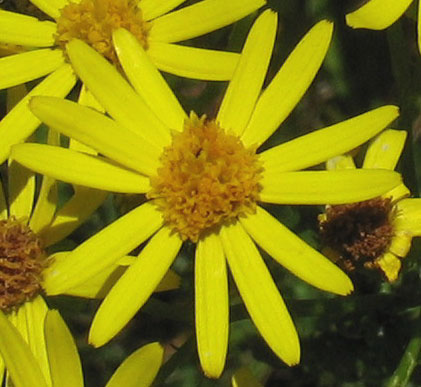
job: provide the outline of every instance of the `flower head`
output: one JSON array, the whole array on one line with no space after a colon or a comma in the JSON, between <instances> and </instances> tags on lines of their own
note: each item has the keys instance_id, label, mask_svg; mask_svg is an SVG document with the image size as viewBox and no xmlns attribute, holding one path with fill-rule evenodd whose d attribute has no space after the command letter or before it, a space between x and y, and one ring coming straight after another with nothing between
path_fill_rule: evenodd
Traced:
<instances>
[{"instance_id":1,"label":"flower head","mask_svg":"<svg viewBox=\"0 0 421 387\"><path fill-rule=\"evenodd\" d=\"M351 271L358 267L377 268L383 272L389 282L397 280L401 265L401 261L409 252L412 238L420 235L421 230L417 223L421 220L420 210L421 203L419 198L405 198L411 194L405 185L401 185L377 198L361 202L339 206L327 206L325 214L320 215L320 225L322 234L328 248L332 249L332 259ZM391 170L395 168L403 149L406 137L406 132L389 129L377 136L369 145L363 164L364 169L382 168ZM328 161L327 165L328 169L355 169L355 164L350 156L338 156Z\"/></svg>"},{"instance_id":2,"label":"flower head","mask_svg":"<svg viewBox=\"0 0 421 387\"><path fill-rule=\"evenodd\" d=\"M204 372L211 377L219 377L224 367L228 341L228 301L227 262L252 320L273 351L289 365L298 364L300 356L298 336L288 311L253 240L290 271L318 288L342 295L349 294L354 287L348 277L332 263L293 234L264 209L259 203L295 204L346 203L375 197L400 184L399 175L391 171L299 171L359 145L380 131L398 116L397 107L384 107L261 152L255 150L273 133L303 95L320 67L329 45L333 28L332 22L319 22L300 42L266 89L262 89L276 34L277 14L267 10L256 21L249 34L233 78L229 85L216 118L210 121L193 115L188 118L166 83L151 63L142 46L125 30L116 30L113 39L120 48L117 53L132 88L110 64L83 42L75 40L68 44L68 55L76 71L108 113L111 118L66 100L45 97L33 98L31 107L37 116L63 133L94 148L105 157L92 157L65 149L34 144L16 145L12 156L21 163L41 173L69 181L118 192L147 194L151 199L125 215L74 250L65 261L50 267L45 281L47 292L53 294L87 280L148 239L138 258L109 292L97 313L90 331L90 342L97 346L104 344L120 331L146 301L177 255L185 238L196 242L195 273L196 331L199 355ZM60 159L60 169L53 166Z\"/></svg>"},{"instance_id":3,"label":"flower head","mask_svg":"<svg viewBox=\"0 0 421 387\"><path fill-rule=\"evenodd\" d=\"M33 2L54 21L42 21L30 16L4 10L0 10L0 45L10 48L19 47L17 53L0 59L0 90L45 76L47 76L0 123L0 164L8 157L12 145L23 141L37 128L39 122L28 109L28 100L34 95L66 96L75 85L76 79L72 66L68 62L64 46L74 38L82 39L104 57L116 64L119 45L113 45L112 33L119 28L125 28L133 34L137 43L142 45L148 55L160 69L179 75L194 78L212 80L227 80L231 78L238 60L238 54L183 46L173 43L199 36L230 24L254 11L265 4L265 0L204 0L189 6L172 11L186 0L159 1L151 0L84 0L76 2L69 0ZM81 103L86 104L87 98L98 110L102 109L83 86L80 97Z\"/></svg>"}]
</instances>

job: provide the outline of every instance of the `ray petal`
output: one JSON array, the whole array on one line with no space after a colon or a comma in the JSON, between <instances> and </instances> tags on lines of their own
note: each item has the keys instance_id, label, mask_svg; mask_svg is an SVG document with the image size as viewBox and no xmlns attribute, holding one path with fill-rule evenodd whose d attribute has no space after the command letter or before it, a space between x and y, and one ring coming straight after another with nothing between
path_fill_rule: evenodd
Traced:
<instances>
[{"instance_id":1,"label":"ray petal","mask_svg":"<svg viewBox=\"0 0 421 387\"><path fill-rule=\"evenodd\" d=\"M398 1L394 0L370 0L361 7L354 11L346 15L346 21L349 26L353 28L364 28L377 30L381 30L386 28L395 22L406 10L412 2L412 0L402 0Z\"/></svg>"},{"instance_id":2,"label":"ray petal","mask_svg":"<svg viewBox=\"0 0 421 387\"><path fill-rule=\"evenodd\" d=\"M76 72L90 91L105 109L116 121L144 138L147 142L161 150L163 146L169 144L170 140L170 131L149 108L142 98L138 95L135 92L114 66L110 63L97 52L85 43L74 38L67 46L67 53Z\"/></svg>"},{"instance_id":3,"label":"ray petal","mask_svg":"<svg viewBox=\"0 0 421 387\"><path fill-rule=\"evenodd\" d=\"M167 43L157 42L151 42L148 49L147 53L151 60L160 70L180 76L192 79L222 81L231 79L239 60L240 54L223 51L212 50Z\"/></svg>"},{"instance_id":4,"label":"ray petal","mask_svg":"<svg viewBox=\"0 0 421 387\"><path fill-rule=\"evenodd\" d=\"M276 174L265 174L262 183L263 188L260 194L261 201L270 203L285 204L340 204L349 203L366 200L379 196L387 192L401 183L401 176L396 172L385 170L374 170L364 169L350 170L314 171L288 172Z\"/></svg>"},{"instance_id":5,"label":"ray petal","mask_svg":"<svg viewBox=\"0 0 421 387\"><path fill-rule=\"evenodd\" d=\"M41 95L63 97L67 95L76 83L76 78L70 65L64 64L46 78L26 95L0 122L0 164L8 157L11 146L25 140L41 123L29 109L28 102L33 96Z\"/></svg>"},{"instance_id":6,"label":"ray petal","mask_svg":"<svg viewBox=\"0 0 421 387\"><path fill-rule=\"evenodd\" d=\"M284 63L272 81L259 98L252 116L243 134L242 139L245 146L250 146L254 144L261 145L278 127L288 116L299 101L310 85L318 71L324 59L330 43L333 31L333 23L326 21L321 21L313 27L299 43Z\"/></svg>"},{"instance_id":7,"label":"ray petal","mask_svg":"<svg viewBox=\"0 0 421 387\"><path fill-rule=\"evenodd\" d=\"M410 236L421 236L421 198L409 198L397 202L396 207L396 217L393 223L396 231L403 231L407 232Z\"/></svg>"},{"instance_id":8,"label":"ray petal","mask_svg":"<svg viewBox=\"0 0 421 387\"><path fill-rule=\"evenodd\" d=\"M1 310L0 312L0 329L2 333L0 336L0 351L6 366L7 370L10 374L12 380L16 386L23 387L31 387L35 386L42 387L47 387L46 381L38 364L29 347L22 337L18 330L10 323Z\"/></svg>"},{"instance_id":9,"label":"ray petal","mask_svg":"<svg viewBox=\"0 0 421 387\"><path fill-rule=\"evenodd\" d=\"M261 7L267 2L264 0L231 0L227 2L226 0L204 0L195 4L170 13L153 20L149 37L151 41L167 42L167 43L185 40L202 35L233 23Z\"/></svg>"},{"instance_id":10,"label":"ray petal","mask_svg":"<svg viewBox=\"0 0 421 387\"><path fill-rule=\"evenodd\" d=\"M147 387L151 386L163 362L164 350L160 344L155 342L144 346L139 349L126 358L113 375L105 387Z\"/></svg>"},{"instance_id":11,"label":"ray petal","mask_svg":"<svg viewBox=\"0 0 421 387\"><path fill-rule=\"evenodd\" d=\"M40 21L34 17L7 11L0 10L0 42L5 43L33 47L50 47L54 45L54 35L56 32L56 24L49 21Z\"/></svg>"},{"instance_id":12,"label":"ray petal","mask_svg":"<svg viewBox=\"0 0 421 387\"><path fill-rule=\"evenodd\" d=\"M114 30L113 37L114 46L123 69L131 84L137 92L145 101L149 107L161 120L165 125L172 129L181 130L187 117L183 109L172 91L160 73L150 60L148 56L136 38L128 31L124 29Z\"/></svg>"},{"instance_id":13,"label":"ray petal","mask_svg":"<svg viewBox=\"0 0 421 387\"><path fill-rule=\"evenodd\" d=\"M84 387L82 369L77 348L71 333L69 329L61 317L58 311L52 310L47 313L45 324L45 337L49 363L51 371L51 375L53 386L68 387Z\"/></svg>"},{"instance_id":14,"label":"ray petal","mask_svg":"<svg viewBox=\"0 0 421 387\"><path fill-rule=\"evenodd\" d=\"M228 344L229 318L229 307L227 273L224 253L220 239L216 234L210 234L203 239L199 240L196 251L195 264L195 301L196 333L198 352L202 368L207 377L214 378L219 378L224 368L226 357Z\"/></svg>"},{"instance_id":15,"label":"ray petal","mask_svg":"<svg viewBox=\"0 0 421 387\"><path fill-rule=\"evenodd\" d=\"M345 153L357 147L377 134L399 116L399 109L395 106L383 106L326 128L318 130L309 134L299 137L261 153L260 156L264 164L265 169L269 172L276 172L297 170L309 167L325 161L332 157Z\"/></svg>"},{"instance_id":16,"label":"ray petal","mask_svg":"<svg viewBox=\"0 0 421 387\"><path fill-rule=\"evenodd\" d=\"M0 72L2 76L0 79L0 89L3 89L30 81L41 77L54 71L64 63L64 57L61 50L41 49L39 50L29 51L1 58L0 59Z\"/></svg>"},{"instance_id":17,"label":"ray petal","mask_svg":"<svg viewBox=\"0 0 421 387\"><path fill-rule=\"evenodd\" d=\"M327 258L311 247L302 240L261 207L258 206L255 214L240 218L241 223L249 234L256 242L261 247L275 260L298 277L312 285L320 289L342 295L346 295L353 291L353 286L348 276Z\"/></svg>"},{"instance_id":18,"label":"ray petal","mask_svg":"<svg viewBox=\"0 0 421 387\"><path fill-rule=\"evenodd\" d=\"M111 224L80 245L67 256L67 259L56 264L53 262L44 273L44 281L43 286L48 294L59 294L64 291L83 283L93 276L110 266L136 247L148 238L157 230L161 227L163 222L161 213L154 204L148 202L134 209Z\"/></svg>"},{"instance_id":19,"label":"ray petal","mask_svg":"<svg viewBox=\"0 0 421 387\"><path fill-rule=\"evenodd\" d=\"M265 264L256 247L240 223L222 227L220 233L223 246L228 262L231 271L238 289L251 318L262 336L276 355L289 365L298 364L300 357L300 348L298 335L284 302Z\"/></svg>"},{"instance_id":20,"label":"ray petal","mask_svg":"<svg viewBox=\"0 0 421 387\"><path fill-rule=\"evenodd\" d=\"M141 252L138 258L126 271L110 291L99 308L94 318L89 335L89 342L97 347L103 345L115 336L128 322L147 300L160 282L174 260L180 249L182 244L180 237L169 228L164 227L155 234ZM114 324L109 324L111 318Z\"/></svg>"},{"instance_id":21,"label":"ray petal","mask_svg":"<svg viewBox=\"0 0 421 387\"><path fill-rule=\"evenodd\" d=\"M67 0L30 0L33 4L37 6L38 8L51 17L51 18L56 19L60 16L60 9L61 9L69 3L69 1Z\"/></svg>"},{"instance_id":22,"label":"ray petal","mask_svg":"<svg viewBox=\"0 0 421 387\"><path fill-rule=\"evenodd\" d=\"M45 97L39 96L31 100L29 105L32 112L42 121L56 130L82 143L91 147L100 153L104 155L126 167L146 175L150 175L155 174L159 165L158 161L160 154L153 148L141 137L137 135L122 125L120 125L105 115L98 112L93 109L68 100L51 97Z\"/></svg>"},{"instance_id":23,"label":"ray petal","mask_svg":"<svg viewBox=\"0 0 421 387\"><path fill-rule=\"evenodd\" d=\"M103 203L109 193L104 191L81 186L74 186L75 192L71 199L63 205L55 215L48 227L42 229L40 236L46 246L50 246L57 242L62 240L69 235L87 219L91 216L94 211Z\"/></svg>"},{"instance_id":24,"label":"ray petal","mask_svg":"<svg viewBox=\"0 0 421 387\"><path fill-rule=\"evenodd\" d=\"M220 126L236 135L241 135L248 123L255 107L255 104L261 92L262 87L271 56L276 35L277 21L277 15L274 11L266 10L255 22L249 33L239 61L231 81L228 86L222 102L217 116Z\"/></svg>"},{"instance_id":25,"label":"ray petal","mask_svg":"<svg viewBox=\"0 0 421 387\"><path fill-rule=\"evenodd\" d=\"M140 0L138 7L141 9L143 18L144 20L148 21L155 18L165 14L175 8L187 0Z\"/></svg>"},{"instance_id":26,"label":"ray petal","mask_svg":"<svg viewBox=\"0 0 421 387\"><path fill-rule=\"evenodd\" d=\"M110 162L103 158L73 151L68 149L41 144L28 144L15 145L12 150L12 157L21 164L32 170L59 180L74 184L87 186L93 188L115 192L132 193L146 193L149 189L149 179L146 177L116 164ZM58 164L61 168L56 168Z\"/></svg>"},{"instance_id":27,"label":"ray petal","mask_svg":"<svg viewBox=\"0 0 421 387\"><path fill-rule=\"evenodd\" d=\"M402 153L407 135L407 131L400 131L389 129L382 132L371 142L368 148L364 159L363 168L376 168L394 170Z\"/></svg>"}]
</instances>

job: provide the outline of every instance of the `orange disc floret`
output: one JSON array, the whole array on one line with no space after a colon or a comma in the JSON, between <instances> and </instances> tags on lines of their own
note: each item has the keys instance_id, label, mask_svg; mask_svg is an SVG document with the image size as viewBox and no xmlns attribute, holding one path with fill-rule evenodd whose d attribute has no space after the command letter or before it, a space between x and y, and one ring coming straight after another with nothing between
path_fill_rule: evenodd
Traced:
<instances>
[{"instance_id":1,"label":"orange disc floret","mask_svg":"<svg viewBox=\"0 0 421 387\"><path fill-rule=\"evenodd\" d=\"M244 213L254 212L261 188L259 182L261 177L262 167L257 157L255 148L246 149L238 137L226 133L215 121L207 120L205 116L198 118L193 112L190 118L186 120L183 131L173 134L173 140L171 145L164 149L161 159L161 166L157 172L157 176L151 178L151 190L147 196L153 198L163 213L165 221L184 238L197 242L202 233L224 222L232 219Z\"/></svg>"},{"instance_id":2,"label":"orange disc floret","mask_svg":"<svg viewBox=\"0 0 421 387\"><path fill-rule=\"evenodd\" d=\"M0 221L0 309L7 311L33 298L40 292L41 288L40 282L41 278L41 273L45 266L45 253L41 246L40 240L30 228L12 216L10 219Z\"/></svg>"},{"instance_id":3,"label":"orange disc floret","mask_svg":"<svg viewBox=\"0 0 421 387\"><path fill-rule=\"evenodd\" d=\"M75 37L84 41L109 60L115 64L119 63L112 42L112 35L113 31L121 27L130 31L138 40L142 46L146 49L148 45L147 38L150 24L143 20L142 14L141 10L137 7L137 1L129 0L83 0L78 3L70 3L61 10L61 15L57 20L57 26L56 43L64 49L66 44Z\"/></svg>"}]
</instances>

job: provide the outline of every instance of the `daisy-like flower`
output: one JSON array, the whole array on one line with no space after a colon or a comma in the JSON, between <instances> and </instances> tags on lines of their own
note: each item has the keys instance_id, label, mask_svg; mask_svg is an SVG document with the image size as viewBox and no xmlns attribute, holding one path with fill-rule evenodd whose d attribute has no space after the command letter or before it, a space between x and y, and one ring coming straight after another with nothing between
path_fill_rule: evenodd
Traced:
<instances>
[{"instance_id":1,"label":"daisy-like flower","mask_svg":"<svg viewBox=\"0 0 421 387\"><path fill-rule=\"evenodd\" d=\"M412 237L421 236L421 198L407 198L410 194L408 188L402 183L397 187L377 198L361 202L336 206L327 206L326 212L320 216L321 231L327 245L331 250L332 259L351 270L358 266L381 269L388 281L396 281L401 267L401 260L409 253ZM369 145L362 167L364 169L379 169L394 170L402 152L407 132L389 129L377 136ZM327 162L327 169L332 170L346 169L351 170L356 168L352 157L348 155L334 157Z\"/></svg>"},{"instance_id":2,"label":"daisy-like flower","mask_svg":"<svg viewBox=\"0 0 421 387\"><path fill-rule=\"evenodd\" d=\"M149 200L120 218L78 247L62 262L50 266L44 282L48 294L55 294L83 282L150 238L138 257L107 295L95 316L88 340L96 346L103 345L118 333L146 301L179 252L183 242L196 244L195 271L196 333L200 360L206 376L219 377L224 367L228 341L229 305L226 261L253 321L273 351L289 365L298 364L300 356L299 340L289 313L253 240L276 260L300 278L321 289L343 295L349 294L353 289L351 281L341 270L283 226L258 203L297 204L344 203L368 199L382 194L400 183L400 175L391 171L298 171L354 148L379 132L398 116L398 108L386 106L258 153L257 149L288 115L306 90L320 67L330 43L333 27L329 21L321 21L302 39L266 89L262 89L276 34L277 14L267 10L256 21L249 34L233 78L227 89L216 119L199 118L193 113L188 117L144 50L126 30L118 30L114 34L119 59L135 91L114 67L82 41L74 40L67 47L69 57L78 74L108 113L109 117L70 101L49 97L33 98L31 108L38 117L61 132L96 149L103 157L93 157L62 148L36 144L15 145L12 152L14 159L36 171L66 181L117 192L144 193Z\"/></svg>"},{"instance_id":3,"label":"daisy-like flower","mask_svg":"<svg viewBox=\"0 0 421 387\"><path fill-rule=\"evenodd\" d=\"M84 386L83 374L79 356L74 340L68 328L58 312L54 310L49 310L44 318L42 339L45 343L45 355L48 361L49 378L43 373L39 361L33 356L32 349L22 337L21 333L10 323L4 314L0 311L0 351L11 379L15 387L80 387ZM164 350L160 344L155 342L144 346L137 350L127 357L111 377L105 387L149 387L157 375L163 360Z\"/></svg>"},{"instance_id":4,"label":"daisy-like flower","mask_svg":"<svg viewBox=\"0 0 421 387\"><path fill-rule=\"evenodd\" d=\"M0 59L0 89L6 88L36 79L49 74L9 115L0 122L0 164L8 157L10 146L23 141L39 126L39 120L34 117L27 106L29 98L36 95L66 96L76 83L72 67L67 62L63 51L65 44L74 38L82 39L106 58L115 63L117 59L112 43L112 32L120 27L131 31L156 65L163 70L186 77L210 80L229 80L238 61L238 54L183 46L173 43L203 35L232 23L249 14L265 4L265 0L205 0L175 11L172 11L186 0L31 0L31 2L56 21L41 21L33 17L3 10L0 10L0 44L13 44L28 48L23 52Z\"/></svg>"},{"instance_id":5,"label":"daisy-like flower","mask_svg":"<svg viewBox=\"0 0 421 387\"><path fill-rule=\"evenodd\" d=\"M390 26L402 16L414 0L368 0L366 3L356 10L346 15L346 21L349 26L353 28L363 28L377 30L383 30ZM419 21L421 13L421 3L418 4L418 48L421 53L421 25Z\"/></svg>"}]
</instances>

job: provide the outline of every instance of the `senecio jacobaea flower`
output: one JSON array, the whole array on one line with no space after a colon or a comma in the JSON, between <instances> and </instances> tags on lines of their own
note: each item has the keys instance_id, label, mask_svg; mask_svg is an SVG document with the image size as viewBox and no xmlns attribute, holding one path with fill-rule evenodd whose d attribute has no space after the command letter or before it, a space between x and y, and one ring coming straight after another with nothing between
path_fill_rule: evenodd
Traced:
<instances>
[{"instance_id":1,"label":"senecio jacobaea flower","mask_svg":"<svg viewBox=\"0 0 421 387\"><path fill-rule=\"evenodd\" d=\"M48 310L45 316L42 328L42 338L38 339L45 341L45 350L43 354L46 360L48 368L48 378L44 373L38 360L33 355L31 347L26 343L21 334L8 320L2 312L0 312L0 351L14 387L84 387L84 382L82 368L78 352L73 337L57 310ZM137 350L124 360L109 380L105 387L149 387L155 378L161 366L163 360L164 350L160 344L155 342L146 345Z\"/></svg>"},{"instance_id":2,"label":"senecio jacobaea flower","mask_svg":"<svg viewBox=\"0 0 421 387\"><path fill-rule=\"evenodd\" d=\"M249 33L234 75L227 89L216 119L186 115L176 98L134 37L125 30L117 30L113 36L120 62L133 88L112 65L82 41L74 40L67 45L67 52L75 70L107 112L108 116L66 100L52 97L36 97L31 102L31 109L40 119L66 135L96 149L104 157L95 157L48 145L22 144L12 147L13 158L38 172L66 181L117 192L146 194L148 201L120 218L78 247L61 262L51 265L45 277L46 293L56 294L85 281L150 238L138 257L107 295L95 316L88 340L96 346L103 345L120 331L147 300L174 260L184 242L196 242L195 273L196 333L200 362L207 376L218 377L224 368L228 341L229 311L227 262L246 307L258 330L274 352L289 365L298 364L300 357L299 339L284 302L253 240L276 260L300 278L321 289L345 296L354 290L350 279L335 265L288 230L257 203L296 204L339 204L368 199L380 195L398 185L401 180L397 172L378 170L346 171L300 171L356 147L374 136L398 116L398 108L385 106L262 152L255 152L288 115L312 82L327 52L333 31L333 24L324 20L314 26L296 47L266 89L261 91L276 36L277 15L268 9L258 18Z\"/></svg>"},{"instance_id":3,"label":"senecio jacobaea flower","mask_svg":"<svg viewBox=\"0 0 421 387\"><path fill-rule=\"evenodd\" d=\"M77 82L71 65L67 63L66 54L62 54L66 43L75 38L82 39L106 58L115 63L117 59L112 42L112 32L120 27L130 30L156 65L162 70L186 77L210 80L230 80L238 60L238 54L190 47L173 43L199 36L230 24L246 16L265 4L266 0L205 0L175 11L171 11L186 0L30 0L34 4L55 21L41 21L33 17L0 9L0 44L11 44L23 46L27 50L0 59L0 90L48 75L0 123L0 137L2 141L0 149L0 164L8 157L10 146L23 141L35 130L39 123L27 107L29 98L36 95L66 96Z\"/></svg>"},{"instance_id":4,"label":"senecio jacobaea flower","mask_svg":"<svg viewBox=\"0 0 421 387\"><path fill-rule=\"evenodd\" d=\"M349 26L353 28L363 28L375 30L382 30L390 26L401 17L414 0L369 0L356 10L346 15L346 21ZM420 22L421 8L421 2L418 3L418 47L421 53L421 26Z\"/></svg>"},{"instance_id":5,"label":"senecio jacobaea flower","mask_svg":"<svg viewBox=\"0 0 421 387\"><path fill-rule=\"evenodd\" d=\"M377 198L361 202L336 206L328 206L325 214L320 215L321 231L328 248L332 249L332 258L340 264L352 270L356 267L361 266L380 269L389 281L396 281L401 267L401 259L407 255L410 249L412 238L421 235L421 198L405 198L411 194L403 183L397 187ZM407 132L388 129L374 139L368 147L362 167L364 169L379 169L394 170L402 152ZM327 162L327 169L332 170L346 169L351 170L356 168L352 157L348 155L334 157Z\"/></svg>"}]
</instances>

